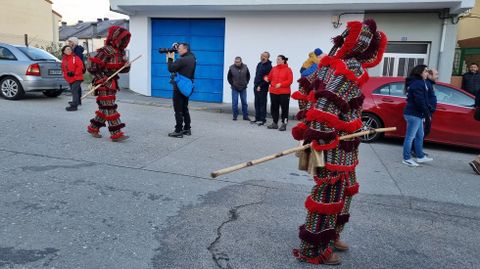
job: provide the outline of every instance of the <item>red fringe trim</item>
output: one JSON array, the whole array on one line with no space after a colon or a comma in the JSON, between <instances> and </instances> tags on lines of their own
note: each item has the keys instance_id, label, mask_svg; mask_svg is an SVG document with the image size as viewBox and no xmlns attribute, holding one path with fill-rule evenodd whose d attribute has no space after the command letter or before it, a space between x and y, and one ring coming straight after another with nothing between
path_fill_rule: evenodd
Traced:
<instances>
[{"instance_id":1,"label":"red fringe trim","mask_svg":"<svg viewBox=\"0 0 480 269\"><path fill-rule=\"evenodd\" d=\"M309 88L311 84L306 77L302 77L296 82L298 82L300 87L304 89L305 89Z\"/></svg>"},{"instance_id":2,"label":"red fringe trim","mask_svg":"<svg viewBox=\"0 0 480 269\"><path fill-rule=\"evenodd\" d=\"M92 128L90 125L89 127L88 125L87 130L89 133L93 133L97 134L99 133L99 129L95 128Z\"/></svg>"},{"instance_id":3,"label":"red fringe trim","mask_svg":"<svg viewBox=\"0 0 480 269\"><path fill-rule=\"evenodd\" d=\"M106 115L102 112L101 111L97 111L95 112L97 116L107 121L111 121L116 120L120 118L120 114L118 112L111 115Z\"/></svg>"},{"instance_id":4,"label":"red fringe trim","mask_svg":"<svg viewBox=\"0 0 480 269\"><path fill-rule=\"evenodd\" d=\"M109 138L113 139L117 139L125 135L124 134L123 132L118 132L118 133L111 135L111 137Z\"/></svg>"},{"instance_id":5,"label":"red fringe trim","mask_svg":"<svg viewBox=\"0 0 480 269\"><path fill-rule=\"evenodd\" d=\"M351 186L346 188L345 191L345 196L352 196L356 195L359 191L359 184L357 181L355 184Z\"/></svg>"},{"instance_id":6,"label":"red fringe trim","mask_svg":"<svg viewBox=\"0 0 480 269\"><path fill-rule=\"evenodd\" d=\"M327 184L331 185L336 184L339 180L343 180L346 179L347 175L345 174L340 174L334 177L319 178L318 176L314 176L314 180L317 186L318 185Z\"/></svg>"},{"instance_id":7,"label":"red fringe trim","mask_svg":"<svg viewBox=\"0 0 480 269\"><path fill-rule=\"evenodd\" d=\"M304 119L306 116L307 110L301 110L297 113L296 118L296 119L300 121Z\"/></svg>"},{"instance_id":8,"label":"red fringe trim","mask_svg":"<svg viewBox=\"0 0 480 269\"><path fill-rule=\"evenodd\" d=\"M375 60L371 62L367 62L361 65L365 68L370 68L375 66L379 64L383 58L383 55L385 51L388 41L387 37L386 37L385 33L381 32L378 32L380 36L380 43L379 47Z\"/></svg>"},{"instance_id":9,"label":"red fringe trim","mask_svg":"<svg viewBox=\"0 0 480 269\"><path fill-rule=\"evenodd\" d=\"M368 72L367 72L365 68L363 68L363 73L362 75L358 77L346 66L345 62L340 59L335 58L328 56L324 56L326 57L323 57L320 63L321 66L330 67L335 70L334 75L336 76L343 75L349 80L360 86L367 82L369 78Z\"/></svg>"},{"instance_id":10,"label":"red fringe trim","mask_svg":"<svg viewBox=\"0 0 480 269\"><path fill-rule=\"evenodd\" d=\"M296 141L297 140L300 141L304 139L305 132L308 128L308 127L305 123L301 122L296 125L296 126L292 128L292 135Z\"/></svg>"},{"instance_id":11,"label":"red fringe trim","mask_svg":"<svg viewBox=\"0 0 480 269\"><path fill-rule=\"evenodd\" d=\"M327 163L326 162L325 167L327 170L341 172L350 172L355 170L355 168L358 164L358 159L354 164L349 166L339 165Z\"/></svg>"},{"instance_id":12,"label":"red fringe trim","mask_svg":"<svg viewBox=\"0 0 480 269\"><path fill-rule=\"evenodd\" d=\"M312 264L316 264L316 265L325 263L330 257L332 255L333 251L329 246L321 255L316 257L312 258L302 255L298 249L293 249L292 253L294 257L301 261L303 261Z\"/></svg>"},{"instance_id":13,"label":"red fringe trim","mask_svg":"<svg viewBox=\"0 0 480 269\"><path fill-rule=\"evenodd\" d=\"M333 141L327 144L319 144L317 140L313 140L311 146L314 150L319 151L329 150L333 149L337 147L340 141L339 138L339 136L337 136Z\"/></svg>"},{"instance_id":14,"label":"red fringe trim","mask_svg":"<svg viewBox=\"0 0 480 269\"><path fill-rule=\"evenodd\" d=\"M310 109L307 113L307 120L310 121L316 120L316 121L328 123L329 127L348 132L352 133L361 128L363 124L360 118L350 122L341 121L336 115L316 109Z\"/></svg>"},{"instance_id":15,"label":"red fringe trim","mask_svg":"<svg viewBox=\"0 0 480 269\"><path fill-rule=\"evenodd\" d=\"M327 215L339 214L340 213L344 206L345 201L343 200L338 202L330 203L322 203L314 201L312 197L308 196L305 202L305 206L308 211L314 213L320 214Z\"/></svg>"},{"instance_id":16,"label":"red fringe trim","mask_svg":"<svg viewBox=\"0 0 480 269\"><path fill-rule=\"evenodd\" d=\"M296 100L309 101L308 98L308 96L301 93L302 92L296 91L291 95L291 99L292 98Z\"/></svg>"},{"instance_id":17,"label":"red fringe trim","mask_svg":"<svg viewBox=\"0 0 480 269\"><path fill-rule=\"evenodd\" d=\"M114 101L116 100L116 96L112 95L107 95L109 96L97 96L97 99L95 100L100 101Z\"/></svg>"},{"instance_id":18,"label":"red fringe trim","mask_svg":"<svg viewBox=\"0 0 480 269\"><path fill-rule=\"evenodd\" d=\"M362 22L358 21L351 21L347 23L348 34L345 39L343 43L343 46L339 49L335 55L335 57L340 58L344 57L347 53L348 53L356 46L358 38L361 32L362 28Z\"/></svg>"},{"instance_id":19,"label":"red fringe trim","mask_svg":"<svg viewBox=\"0 0 480 269\"><path fill-rule=\"evenodd\" d=\"M312 103L316 103L317 101L316 95L316 91L312 90L309 94L307 98L307 101Z\"/></svg>"}]
</instances>

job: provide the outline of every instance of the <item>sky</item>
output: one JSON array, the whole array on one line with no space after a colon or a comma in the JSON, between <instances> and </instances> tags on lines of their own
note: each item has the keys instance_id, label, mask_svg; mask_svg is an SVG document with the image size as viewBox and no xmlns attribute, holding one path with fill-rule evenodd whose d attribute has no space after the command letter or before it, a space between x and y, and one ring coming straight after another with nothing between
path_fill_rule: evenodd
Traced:
<instances>
[{"instance_id":1,"label":"sky","mask_svg":"<svg viewBox=\"0 0 480 269\"><path fill-rule=\"evenodd\" d=\"M79 20L88 21L95 21L99 18L107 17L111 19L119 19L128 18L128 16L113 12L108 9L110 5L109 0L51 0L53 3L53 10L54 10L62 15L62 21L66 21L69 25L74 24Z\"/></svg>"}]
</instances>

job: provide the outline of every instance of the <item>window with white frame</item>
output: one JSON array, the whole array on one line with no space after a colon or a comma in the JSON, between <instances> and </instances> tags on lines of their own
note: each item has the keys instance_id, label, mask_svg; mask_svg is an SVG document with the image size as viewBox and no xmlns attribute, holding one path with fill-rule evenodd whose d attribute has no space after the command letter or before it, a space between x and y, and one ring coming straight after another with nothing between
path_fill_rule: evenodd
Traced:
<instances>
[{"instance_id":1,"label":"window with white frame","mask_svg":"<svg viewBox=\"0 0 480 269\"><path fill-rule=\"evenodd\" d=\"M408 76L411 69L415 66L419 64L424 64L428 65L428 57L429 53L430 45L429 43L409 42L389 42L382 61L380 65L382 69L381 76L390 77L404 76Z\"/></svg>"}]
</instances>

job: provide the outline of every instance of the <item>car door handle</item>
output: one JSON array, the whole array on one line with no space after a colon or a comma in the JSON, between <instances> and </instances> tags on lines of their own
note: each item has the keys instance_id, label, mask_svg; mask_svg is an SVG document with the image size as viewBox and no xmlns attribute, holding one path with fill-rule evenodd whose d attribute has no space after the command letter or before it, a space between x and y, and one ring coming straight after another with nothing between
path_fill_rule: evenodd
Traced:
<instances>
[{"instance_id":1,"label":"car door handle","mask_svg":"<svg viewBox=\"0 0 480 269\"><path fill-rule=\"evenodd\" d=\"M394 100L387 98L382 98L381 100L388 103L393 103L394 101Z\"/></svg>"}]
</instances>

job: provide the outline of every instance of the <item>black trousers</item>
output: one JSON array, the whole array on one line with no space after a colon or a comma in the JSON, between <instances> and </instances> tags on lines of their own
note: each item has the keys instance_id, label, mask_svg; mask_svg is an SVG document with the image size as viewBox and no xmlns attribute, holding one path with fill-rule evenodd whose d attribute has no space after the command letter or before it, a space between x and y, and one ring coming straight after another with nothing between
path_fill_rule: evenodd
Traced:
<instances>
[{"instance_id":1,"label":"black trousers","mask_svg":"<svg viewBox=\"0 0 480 269\"><path fill-rule=\"evenodd\" d=\"M254 102L255 106L255 120L257 121L261 121L265 122L266 121L267 109L267 102L268 88L257 91L257 87L254 87L254 92L255 98Z\"/></svg>"},{"instance_id":2,"label":"black trousers","mask_svg":"<svg viewBox=\"0 0 480 269\"><path fill-rule=\"evenodd\" d=\"M281 115L281 119L282 123L286 123L288 120L289 108L290 94L274 94L270 93L271 107L272 108L270 108L273 120L274 123L278 123L279 118L279 114L280 106L282 111Z\"/></svg>"},{"instance_id":3,"label":"black trousers","mask_svg":"<svg viewBox=\"0 0 480 269\"><path fill-rule=\"evenodd\" d=\"M184 96L174 84L173 89L173 104L175 115L176 124L175 127L175 132L180 132L183 130L189 130L191 127L191 120L188 108L189 97Z\"/></svg>"},{"instance_id":4,"label":"black trousers","mask_svg":"<svg viewBox=\"0 0 480 269\"><path fill-rule=\"evenodd\" d=\"M82 81L76 81L70 84L70 88L72 93L72 106L79 106L77 105L81 104L81 85Z\"/></svg>"}]
</instances>

